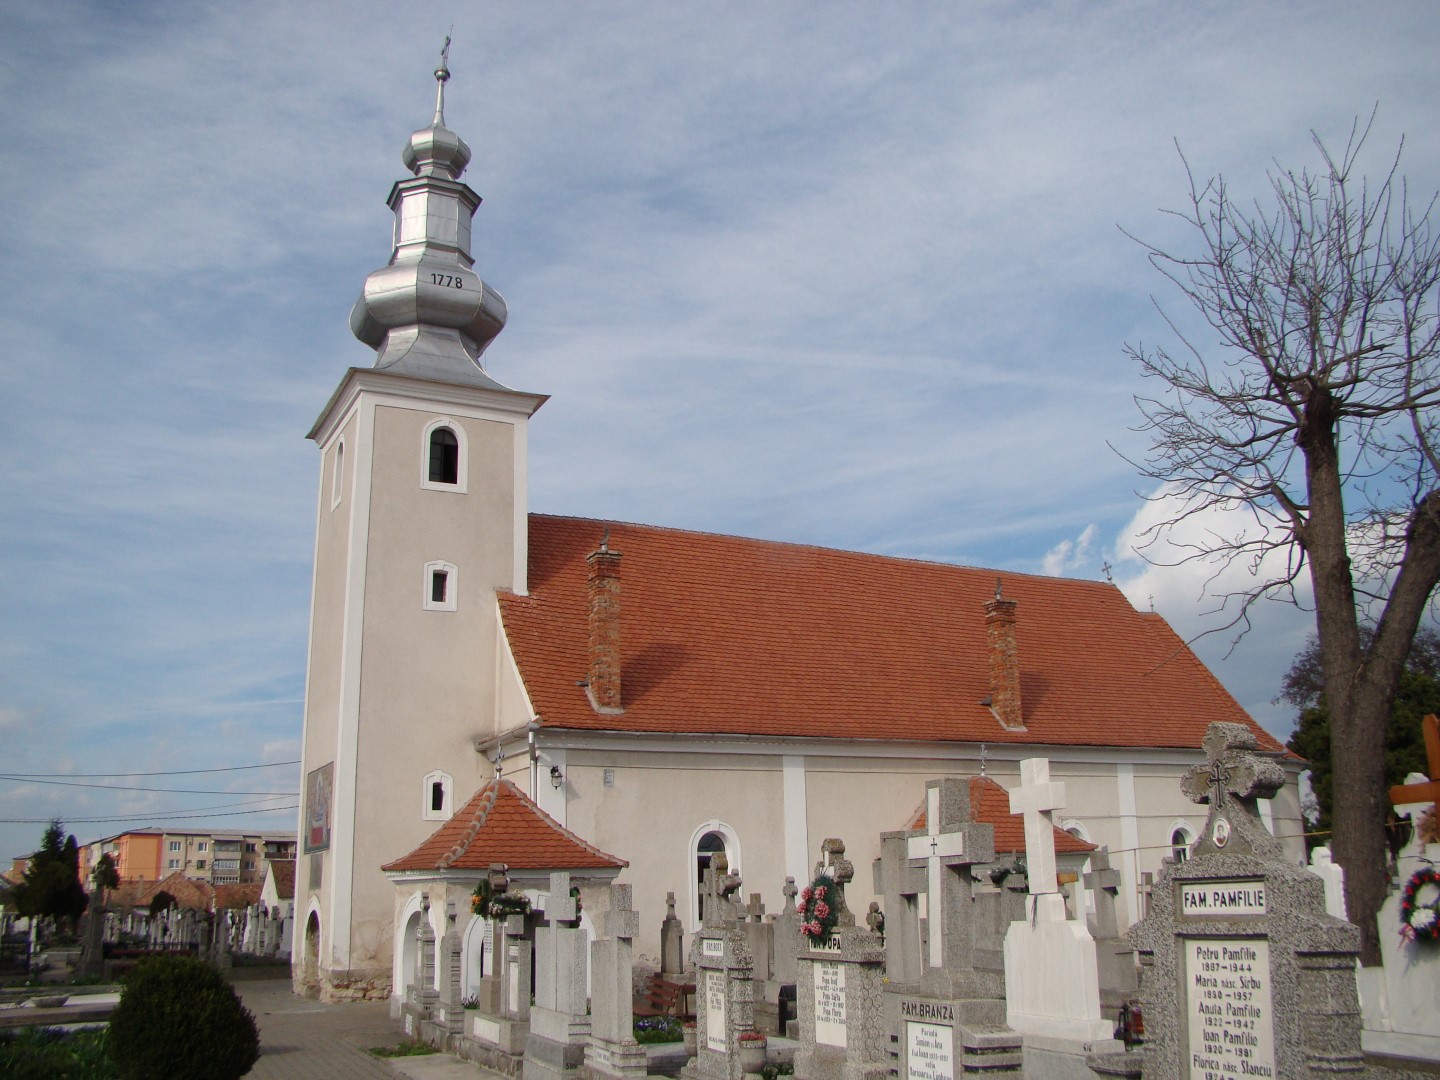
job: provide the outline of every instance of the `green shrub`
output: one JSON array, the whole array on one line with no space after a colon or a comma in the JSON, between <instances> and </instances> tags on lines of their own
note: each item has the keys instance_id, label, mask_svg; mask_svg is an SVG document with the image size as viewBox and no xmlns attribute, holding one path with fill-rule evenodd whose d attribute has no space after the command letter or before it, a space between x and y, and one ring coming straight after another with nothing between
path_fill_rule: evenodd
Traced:
<instances>
[{"instance_id":1,"label":"green shrub","mask_svg":"<svg viewBox=\"0 0 1440 1080\"><path fill-rule=\"evenodd\" d=\"M151 957L140 962L125 981L125 989L110 1022L109 1050L118 1080L235 1080L249 1071L259 1057L259 1036L253 1017L218 971L196 957Z\"/></svg>"}]
</instances>

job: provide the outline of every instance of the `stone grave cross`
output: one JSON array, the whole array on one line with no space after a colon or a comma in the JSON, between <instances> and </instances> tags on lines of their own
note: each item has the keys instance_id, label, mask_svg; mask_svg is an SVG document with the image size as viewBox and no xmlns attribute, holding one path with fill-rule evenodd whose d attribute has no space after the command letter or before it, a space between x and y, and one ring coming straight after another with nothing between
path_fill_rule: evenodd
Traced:
<instances>
[{"instance_id":1,"label":"stone grave cross","mask_svg":"<svg viewBox=\"0 0 1440 1080\"><path fill-rule=\"evenodd\" d=\"M853 914L848 909L845 899L845 887L854 877L853 862L844 858L845 846L839 838L826 838L822 844L822 860L815 865L815 877L826 876L834 882L835 887L828 899L831 907L837 914L837 926L853 926L855 922Z\"/></svg>"},{"instance_id":2,"label":"stone grave cross","mask_svg":"<svg viewBox=\"0 0 1440 1080\"><path fill-rule=\"evenodd\" d=\"M1101 939L1113 939L1119 936L1116 902L1122 883L1121 873L1111 866L1107 846L1101 846L1094 851L1090 858L1091 869L1083 875L1083 885L1094 895L1095 911L1095 937Z\"/></svg>"},{"instance_id":3,"label":"stone grave cross","mask_svg":"<svg viewBox=\"0 0 1440 1080\"><path fill-rule=\"evenodd\" d=\"M1009 793L1010 814L1023 814L1026 844L1026 870L1031 896L1058 893L1054 842L1053 810L1065 807L1065 783L1049 781L1049 759L1035 758L1021 761L1021 784Z\"/></svg>"},{"instance_id":4,"label":"stone grave cross","mask_svg":"<svg viewBox=\"0 0 1440 1080\"><path fill-rule=\"evenodd\" d=\"M732 898L742 885L740 877L728 872L728 861L723 851L713 854L704 874L702 925L707 928L720 929L735 924Z\"/></svg>"},{"instance_id":5,"label":"stone grave cross","mask_svg":"<svg viewBox=\"0 0 1440 1080\"><path fill-rule=\"evenodd\" d=\"M910 866L923 865L926 872L929 910L929 929L928 958L930 968L941 968L944 964L944 916L946 869L966 859L965 831L962 822L942 821L941 786L927 786L926 799L926 832L911 837L906 841Z\"/></svg>"},{"instance_id":6,"label":"stone grave cross","mask_svg":"<svg viewBox=\"0 0 1440 1080\"><path fill-rule=\"evenodd\" d=\"M1277 762L1257 755L1258 743L1253 732L1242 724L1212 723L1201 743L1207 757L1206 763L1190 768L1181 780L1182 791L1195 803L1210 805L1205 834L1192 847L1192 854L1211 854L1225 851L1256 854L1276 858L1281 856L1281 844L1264 828L1256 804L1258 798L1271 798L1284 785L1284 771Z\"/></svg>"}]
</instances>

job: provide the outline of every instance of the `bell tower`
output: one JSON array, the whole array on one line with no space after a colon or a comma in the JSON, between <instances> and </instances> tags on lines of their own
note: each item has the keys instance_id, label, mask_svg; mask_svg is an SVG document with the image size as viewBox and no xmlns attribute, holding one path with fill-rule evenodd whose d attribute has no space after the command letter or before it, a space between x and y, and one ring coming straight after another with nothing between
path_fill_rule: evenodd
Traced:
<instances>
[{"instance_id":1,"label":"bell tower","mask_svg":"<svg viewBox=\"0 0 1440 1080\"><path fill-rule=\"evenodd\" d=\"M491 775L472 744L495 728L498 641L497 590L526 593L527 541L526 456L528 420L546 397L506 388L486 371L481 357L506 323L506 302L476 272L471 252L472 220L482 200L462 179L472 151L444 122L449 39L438 67L434 120L410 136L401 157L411 175L394 183L387 201L395 217L390 260L367 277L349 321L356 338L376 351L373 365L348 369L309 433L321 452L303 744L300 852L297 865L294 979L298 989L331 1000L388 996L394 979L393 890L379 866L411 850Z\"/></svg>"}]
</instances>

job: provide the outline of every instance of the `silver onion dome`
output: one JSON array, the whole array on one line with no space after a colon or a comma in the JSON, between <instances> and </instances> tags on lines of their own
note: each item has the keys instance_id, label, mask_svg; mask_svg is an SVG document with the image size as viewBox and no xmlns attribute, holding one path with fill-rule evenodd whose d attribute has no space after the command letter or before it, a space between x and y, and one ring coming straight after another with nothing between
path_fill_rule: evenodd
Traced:
<instances>
[{"instance_id":1,"label":"silver onion dome","mask_svg":"<svg viewBox=\"0 0 1440 1080\"><path fill-rule=\"evenodd\" d=\"M499 386L480 368L479 357L503 328L508 313L503 298L474 272L470 251L472 219L482 200L460 177L471 158L470 148L443 124L444 90L448 78L448 39L435 75L438 84L435 117L430 125L413 133L401 156L413 177L395 183L387 202L395 213L394 245L389 265L370 274L350 317L351 329L357 338L378 351L374 367L427 378Z\"/></svg>"}]
</instances>

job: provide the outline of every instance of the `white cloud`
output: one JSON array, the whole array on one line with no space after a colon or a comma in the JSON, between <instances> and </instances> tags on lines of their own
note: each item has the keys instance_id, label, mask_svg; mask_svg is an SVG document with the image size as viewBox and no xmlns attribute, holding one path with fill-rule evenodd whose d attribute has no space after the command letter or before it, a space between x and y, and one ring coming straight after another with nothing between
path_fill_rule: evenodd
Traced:
<instances>
[{"instance_id":1,"label":"white cloud","mask_svg":"<svg viewBox=\"0 0 1440 1080\"><path fill-rule=\"evenodd\" d=\"M1215 3L1199 11L1146 5L1064 8L831 5L824 20L805 7L741 2L720 19L700 8L629 3L545 3L456 11L446 117L476 151L467 179L486 200L477 217L477 267L510 301L511 323L486 359L502 381L554 395L531 428L531 506L1009 568L1098 575L1098 537L1120 534L1135 513L1132 472L1105 444L1134 448L1136 376L1119 345L1165 333L1146 298L1159 282L1115 222L1164 242L1183 179L1170 141L1178 137L1197 166L1253 187L1272 160L1310 161L1309 129L1335 134L1381 99L1380 147L1408 130L1406 169L1416 190L1440 188L1440 141L1431 134L1440 78L1424 34L1429 7ZM451 21L378 1L262 3L174 11L147 3L18 5L0 38L1 139L0 196L19 210L0 219L0 555L14 571L0 580L0 730L7 767L34 773L250 764L299 737L317 463L302 436L346 367L371 358L348 334L345 317L365 275L389 256L388 192L407 133L427 120L435 52ZM1133 565L1126 591L1196 632L1196 576ZM1250 708L1277 678L1254 633L1218 671ZM579 466L599 448L609 459L604 487ZM34 841L0 826L0 851ZM68 803L37 793L38 816Z\"/></svg>"}]
</instances>

